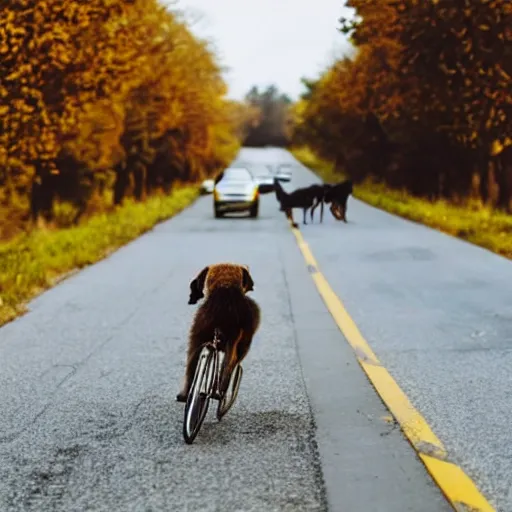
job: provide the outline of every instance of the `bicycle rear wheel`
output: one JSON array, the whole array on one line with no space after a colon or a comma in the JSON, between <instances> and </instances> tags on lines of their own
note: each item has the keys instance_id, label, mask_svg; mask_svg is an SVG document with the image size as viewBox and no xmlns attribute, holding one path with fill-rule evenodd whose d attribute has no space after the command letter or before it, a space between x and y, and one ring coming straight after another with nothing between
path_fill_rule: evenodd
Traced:
<instances>
[{"instance_id":1,"label":"bicycle rear wheel","mask_svg":"<svg viewBox=\"0 0 512 512\"><path fill-rule=\"evenodd\" d=\"M237 397L241 380L243 374L243 370L241 365L237 365L231 375L230 382L225 394L219 402L217 410L217 419L220 421L224 415L228 412L234 403Z\"/></svg>"},{"instance_id":2,"label":"bicycle rear wheel","mask_svg":"<svg viewBox=\"0 0 512 512\"><path fill-rule=\"evenodd\" d=\"M192 385L188 394L184 412L183 435L186 443L191 445L199 431L207 413L215 376L216 354L211 348L205 347L202 351L197 366Z\"/></svg>"}]
</instances>

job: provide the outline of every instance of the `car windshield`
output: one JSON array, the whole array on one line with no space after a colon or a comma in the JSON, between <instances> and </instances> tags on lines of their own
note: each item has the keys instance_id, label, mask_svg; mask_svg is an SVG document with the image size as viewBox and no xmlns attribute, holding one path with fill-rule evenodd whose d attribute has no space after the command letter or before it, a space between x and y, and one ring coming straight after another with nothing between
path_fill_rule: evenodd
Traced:
<instances>
[{"instance_id":1,"label":"car windshield","mask_svg":"<svg viewBox=\"0 0 512 512\"><path fill-rule=\"evenodd\" d=\"M248 170L244 168L229 168L224 171L222 179L225 179L231 181L252 181L252 176Z\"/></svg>"}]
</instances>

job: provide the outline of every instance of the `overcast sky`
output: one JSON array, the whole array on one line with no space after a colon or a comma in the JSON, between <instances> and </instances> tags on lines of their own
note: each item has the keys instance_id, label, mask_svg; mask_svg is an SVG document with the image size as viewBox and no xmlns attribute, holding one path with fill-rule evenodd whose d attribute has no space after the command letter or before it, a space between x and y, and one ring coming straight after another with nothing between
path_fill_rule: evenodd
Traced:
<instances>
[{"instance_id":1,"label":"overcast sky","mask_svg":"<svg viewBox=\"0 0 512 512\"><path fill-rule=\"evenodd\" d=\"M172 0L167 0L172 10L183 9L187 11L188 19L192 20L191 29L198 36L212 41L221 64L228 68L224 76L230 88L229 96L240 100L253 84L262 87L274 82L281 91L287 93L294 99L302 92L300 77L314 78L336 58L350 51L350 46L343 35L337 31L339 24L338 20L341 16L350 17L353 11L343 7L344 0Z\"/></svg>"}]
</instances>

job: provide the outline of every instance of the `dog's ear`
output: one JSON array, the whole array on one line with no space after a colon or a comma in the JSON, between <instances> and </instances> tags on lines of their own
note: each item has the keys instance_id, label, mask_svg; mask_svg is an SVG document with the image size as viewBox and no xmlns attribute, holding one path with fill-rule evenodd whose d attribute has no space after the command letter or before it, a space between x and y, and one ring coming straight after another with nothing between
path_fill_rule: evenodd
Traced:
<instances>
[{"instance_id":1,"label":"dog's ear","mask_svg":"<svg viewBox=\"0 0 512 512\"><path fill-rule=\"evenodd\" d=\"M188 304L196 304L200 299L204 297L203 291L206 278L207 274L209 270L209 267L205 267L198 275L195 279L191 281L190 286L190 294Z\"/></svg>"},{"instance_id":2,"label":"dog's ear","mask_svg":"<svg viewBox=\"0 0 512 512\"><path fill-rule=\"evenodd\" d=\"M242 280L242 284L243 288L246 292L255 290L254 289L254 283L250 274L247 266L243 266L242 269L242 273L243 275Z\"/></svg>"}]
</instances>

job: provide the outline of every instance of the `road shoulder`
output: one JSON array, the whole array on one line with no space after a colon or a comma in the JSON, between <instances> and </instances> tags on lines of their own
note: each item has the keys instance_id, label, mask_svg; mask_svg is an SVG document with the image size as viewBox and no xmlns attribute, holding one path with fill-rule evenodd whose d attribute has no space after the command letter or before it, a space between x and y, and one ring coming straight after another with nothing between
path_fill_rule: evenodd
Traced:
<instances>
[{"instance_id":1,"label":"road shoulder","mask_svg":"<svg viewBox=\"0 0 512 512\"><path fill-rule=\"evenodd\" d=\"M310 277L300 251L283 251L282 255L295 329L297 347L302 367L303 376L316 426L316 436L330 510L404 511L426 512L452 509L409 444L366 378L353 353L325 306Z\"/></svg>"}]
</instances>

